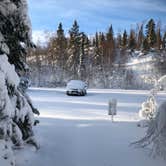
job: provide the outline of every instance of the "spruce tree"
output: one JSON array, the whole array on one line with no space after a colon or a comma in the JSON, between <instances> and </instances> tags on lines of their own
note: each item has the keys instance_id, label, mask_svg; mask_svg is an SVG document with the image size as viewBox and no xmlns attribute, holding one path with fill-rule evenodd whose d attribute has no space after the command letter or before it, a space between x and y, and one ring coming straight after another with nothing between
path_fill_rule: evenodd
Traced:
<instances>
[{"instance_id":1,"label":"spruce tree","mask_svg":"<svg viewBox=\"0 0 166 166\"><path fill-rule=\"evenodd\" d=\"M4 4L3 6L6 11L6 13L5 14L3 10L2 13L0 15L1 24L0 29L5 39L6 43L10 48L10 54L8 54L9 61L10 63L15 65L17 73L20 74L22 74L19 72L26 69L25 60L27 52L27 48L30 47L34 46L32 42L31 41L31 37L29 25L27 23L29 22L29 18L21 12L24 10L27 11L27 2L22 0L17 0L13 1L13 0L9 1L12 3L7 3L9 2L3 0L1 3ZM10 13L7 12L10 9L5 9L5 4L8 4L9 7L12 4L13 2L13 5L19 10L14 11Z\"/></svg>"},{"instance_id":2,"label":"spruce tree","mask_svg":"<svg viewBox=\"0 0 166 166\"><path fill-rule=\"evenodd\" d=\"M137 48L140 49L143 47L144 36L143 31L143 24L142 24L139 29L138 33L137 42Z\"/></svg>"},{"instance_id":3,"label":"spruce tree","mask_svg":"<svg viewBox=\"0 0 166 166\"><path fill-rule=\"evenodd\" d=\"M56 45L54 49L55 49L56 58L57 62L56 64L60 70L60 73L59 73L61 76L59 81L62 82L64 78L65 71L67 66L67 40L64 34L64 29L63 31L62 23L60 23L58 27L56 41Z\"/></svg>"},{"instance_id":4,"label":"spruce tree","mask_svg":"<svg viewBox=\"0 0 166 166\"><path fill-rule=\"evenodd\" d=\"M75 20L73 25L71 29L69 31L70 36L69 43L69 53L68 66L70 66L70 70L71 69L73 74L73 78L77 79L78 77L78 69L79 65L80 53L80 47L81 39L81 35L79 31L79 26L76 20Z\"/></svg>"},{"instance_id":5,"label":"spruce tree","mask_svg":"<svg viewBox=\"0 0 166 166\"><path fill-rule=\"evenodd\" d=\"M122 48L125 49L127 47L128 37L126 30L125 29L123 34L122 41Z\"/></svg>"},{"instance_id":6,"label":"spruce tree","mask_svg":"<svg viewBox=\"0 0 166 166\"><path fill-rule=\"evenodd\" d=\"M95 37L95 46L98 50L99 46L99 41L98 32L96 32Z\"/></svg>"},{"instance_id":7,"label":"spruce tree","mask_svg":"<svg viewBox=\"0 0 166 166\"><path fill-rule=\"evenodd\" d=\"M80 54L79 69L79 79L84 80L86 79L86 74L87 76L86 69L86 63L89 47L89 40L87 36L83 33L81 33L81 43Z\"/></svg>"},{"instance_id":8,"label":"spruce tree","mask_svg":"<svg viewBox=\"0 0 166 166\"><path fill-rule=\"evenodd\" d=\"M145 38L143 42L143 49L144 51L148 51L149 49L149 44L146 38Z\"/></svg>"},{"instance_id":9,"label":"spruce tree","mask_svg":"<svg viewBox=\"0 0 166 166\"><path fill-rule=\"evenodd\" d=\"M99 36L98 32L96 32L95 37L95 44L94 51L93 60L94 58L93 65L95 66L99 65L100 61L101 63L100 59L100 55L99 42Z\"/></svg>"},{"instance_id":10,"label":"spruce tree","mask_svg":"<svg viewBox=\"0 0 166 166\"><path fill-rule=\"evenodd\" d=\"M153 19L150 19L147 24L146 27L146 35L147 41L150 47L154 47L154 46L156 43L156 36L155 27L155 23Z\"/></svg>"},{"instance_id":11,"label":"spruce tree","mask_svg":"<svg viewBox=\"0 0 166 166\"><path fill-rule=\"evenodd\" d=\"M162 39L160 29L160 27L158 27L156 37L156 41L157 49L160 50L162 46Z\"/></svg>"},{"instance_id":12,"label":"spruce tree","mask_svg":"<svg viewBox=\"0 0 166 166\"><path fill-rule=\"evenodd\" d=\"M100 32L99 35L99 50L100 62L102 65L102 66L107 63L104 62L108 61L106 59L106 40L105 36L103 32Z\"/></svg>"},{"instance_id":13,"label":"spruce tree","mask_svg":"<svg viewBox=\"0 0 166 166\"><path fill-rule=\"evenodd\" d=\"M34 108L30 99L26 92L27 85L28 79L19 79L19 76L25 76L26 72L28 72L28 67L26 63L26 57L28 48L30 48L34 46L31 40L30 26L29 19L27 13L27 4L26 0L2 0L0 3L0 79L1 77L0 86L0 139L8 142L12 141L13 147L22 147L26 143L30 143L34 145L38 148L39 147L34 137L33 126L39 121L35 121L33 113L39 114L38 109ZM8 146L5 148L9 148Z\"/></svg>"},{"instance_id":14,"label":"spruce tree","mask_svg":"<svg viewBox=\"0 0 166 166\"><path fill-rule=\"evenodd\" d=\"M122 37L120 33L118 33L116 41L116 46L117 48L121 48L122 46Z\"/></svg>"},{"instance_id":15,"label":"spruce tree","mask_svg":"<svg viewBox=\"0 0 166 166\"><path fill-rule=\"evenodd\" d=\"M129 41L128 47L133 50L134 49L136 48L136 41L135 34L134 30L131 29L129 39L128 43Z\"/></svg>"},{"instance_id":16,"label":"spruce tree","mask_svg":"<svg viewBox=\"0 0 166 166\"><path fill-rule=\"evenodd\" d=\"M166 49L166 31L163 36L162 43L163 47L162 45L163 49Z\"/></svg>"},{"instance_id":17,"label":"spruce tree","mask_svg":"<svg viewBox=\"0 0 166 166\"><path fill-rule=\"evenodd\" d=\"M111 65L114 60L114 50L115 46L114 39L113 29L112 25L111 25L107 33L106 34L106 52L107 56L106 54L107 58L107 62L109 66Z\"/></svg>"},{"instance_id":18,"label":"spruce tree","mask_svg":"<svg viewBox=\"0 0 166 166\"><path fill-rule=\"evenodd\" d=\"M114 41L114 37L112 24L109 28L108 33L107 31L106 37L107 41L109 41L113 43Z\"/></svg>"}]
</instances>

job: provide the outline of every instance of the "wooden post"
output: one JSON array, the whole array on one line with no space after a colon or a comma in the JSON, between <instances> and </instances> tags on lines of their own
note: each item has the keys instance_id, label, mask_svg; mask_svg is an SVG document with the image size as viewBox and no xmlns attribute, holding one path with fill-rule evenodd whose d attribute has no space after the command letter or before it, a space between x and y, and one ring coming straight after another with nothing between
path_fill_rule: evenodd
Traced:
<instances>
[{"instance_id":1,"label":"wooden post","mask_svg":"<svg viewBox=\"0 0 166 166\"><path fill-rule=\"evenodd\" d=\"M114 120L114 115L118 114L117 113L117 100L116 99L113 99L109 100L109 106L108 111L108 115L111 115L111 119L113 123Z\"/></svg>"}]
</instances>

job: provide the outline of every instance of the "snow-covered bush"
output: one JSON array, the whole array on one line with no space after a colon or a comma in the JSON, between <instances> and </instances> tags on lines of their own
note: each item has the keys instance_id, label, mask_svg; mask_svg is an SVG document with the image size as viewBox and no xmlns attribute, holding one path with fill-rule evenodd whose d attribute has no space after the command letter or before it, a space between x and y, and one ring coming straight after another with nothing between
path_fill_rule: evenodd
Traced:
<instances>
[{"instance_id":1,"label":"snow-covered bush","mask_svg":"<svg viewBox=\"0 0 166 166\"><path fill-rule=\"evenodd\" d=\"M142 108L139 113L143 117L149 119L148 123L146 120L146 126L144 127L147 127L146 135L140 140L133 143L135 145L141 147L145 147L149 145L152 145L152 156L154 156L158 155L166 159L166 101L162 102L157 109L155 97L157 95L157 91L160 90L160 85L163 85L163 88L166 88L166 82L165 84L166 78L166 76L163 76L157 81L156 82L155 88L151 91L151 95L148 99L147 101L142 104ZM140 121L138 126L141 126L141 122Z\"/></svg>"},{"instance_id":2,"label":"snow-covered bush","mask_svg":"<svg viewBox=\"0 0 166 166\"><path fill-rule=\"evenodd\" d=\"M157 85L160 91L161 90L166 90L166 75L163 76L157 81Z\"/></svg>"},{"instance_id":3,"label":"snow-covered bush","mask_svg":"<svg viewBox=\"0 0 166 166\"><path fill-rule=\"evenodd\" d=\"M166 159L166 101L162 102L164 103L161 103L157 111L156 117L150 120L149 123L148 128L146 132L146 134L142 139L138 141L133 143L135 145L139 147L145 147L149 145L152 145L152 155L154 158L157 154L165 159Z\"/></svg>"},{"instance_id":4,"label":"snow-covered bush","mask_svg":"<svg viewBox=\"0 0 166 166\"><path fill-rule=\"evenodd\" d=\"M156 100L154 96L152 95L148 97L147 101L143 102L141 106L141 108L139 112L139 116L142 118L148 119L152 119L155 114L157 105L156 102Z\"/></svg>"}]
</instances>

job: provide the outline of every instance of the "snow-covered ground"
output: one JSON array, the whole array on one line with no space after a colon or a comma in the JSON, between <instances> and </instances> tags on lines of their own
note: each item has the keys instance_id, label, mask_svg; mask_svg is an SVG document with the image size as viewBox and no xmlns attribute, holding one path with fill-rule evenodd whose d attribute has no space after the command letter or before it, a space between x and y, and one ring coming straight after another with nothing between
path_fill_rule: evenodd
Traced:
<instances>
[{"instance_id":1,"label":"snow-covered ground","mask_svg":"<svg viewBox=\"0 0 166 166\"><path fill-rule=\"evenodd\" d=\"M28 92L37 108L41 111L40 119L40 124L35 129L36 135L42 147L37 151L31 146L16 152L17 166L96 166L165 166L166 162L158 158L153 158L149 156L149 149L136 149L133 147L129 146L130 143L137 140L143 136L145 131L143 128L137 127L137 122L139 119L138 114L141 104L146 98L149 92L147 91L120 90L98 89L99 90L93 89L89 90L87 96L82 97L76 96L69 96L65 95L65 89L60 89L32 88ZM111 122L111 118L108 114L108 101L112 98L116 98L118 102L117 115L114 122ZM166 98L166 94L159 93L158 102L162 101Z\"/></svg>"}]
</instances>

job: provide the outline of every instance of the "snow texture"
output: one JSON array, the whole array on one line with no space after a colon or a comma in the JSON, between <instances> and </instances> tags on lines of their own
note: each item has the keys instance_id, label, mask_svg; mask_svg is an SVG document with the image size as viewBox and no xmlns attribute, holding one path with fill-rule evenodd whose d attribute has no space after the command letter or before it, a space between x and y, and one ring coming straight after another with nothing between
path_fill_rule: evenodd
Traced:
<instances>
[{"instance_id":1,"label":"snow texture","mask_svg":"<svg viewBox=\"0 0 166 166\"><path fill-rule=\"evenodd\" d=\"M19 85L20 80L16 72L15 73L15 69L14 65L9 64L8 59L8 57L4 54L5 55L0 55L0 70L4 73L5 77L6 78L4 79L8 81L8 85L9 84L16 87Z\"/></svg>"},{"instance_id":2,"label":"snow texture","mask_svg":"<svg viewBox=\"0 0 166 166\"><path fill-rule=\"evenodd\" d=\"M68 82L67 85L66 89L68 90L73 89L83 89L87 86L86 83L80 80L72 80Z\"/></svg>"},{"instance_id":3,"label":"snow texture","mask_svg":"<svg viewBox=\"0 0 166 166\"><path fill-rule=\"evenodd\" d=\"M158 108L157 107L156 96L162 85L162 88L166 88L165 87L166 76L162 76L156 83L155 87L150 92L151 95L150 96L147 100L147 101L142 103L142 107L140 111L139 112L140 117L151 120L149 122L145 121L140 121L138 124L138 126L143 127L147 127L146 135L141 139L133 144L137 145L135 146L145 147L151 145L152 145L152 156L157 157L155 156L160 156L166 160L166 100L165 100L160 104Z\"/></svg>"},{"instance_id":4,"label":"snow texture","mask_svg":"<svg viewBox=\"0 0 166 166\"><path fill-rule=\"evenodd\" d=\"M99 89L89 89L87 95L83 97L75 96L67 96L65 93L65 89L58 88L54 89L44 88L31 88L28 93L36 106L41 110L40 123L38 127L35 130L36 135L42 147L36 152L34 148L27 149L23 149L20 151L16 151L17 166L46 166L49 162L49 166L128 166L165 166L165 161L159 158L153 158L149 156L149 149L136 149L128 145L145 134L145 130L141 128L137 127L137 123L140 119L138 115L138 111L142 102L148 97L149 91L123 90ZM114 119L114 122L111 121L111 118L108 114L108 105L109 99L117 98L117 114ZM166 94L160 92L156 98L157 102L160 103L164 101Z\"/></svg>"}]
</instances>

